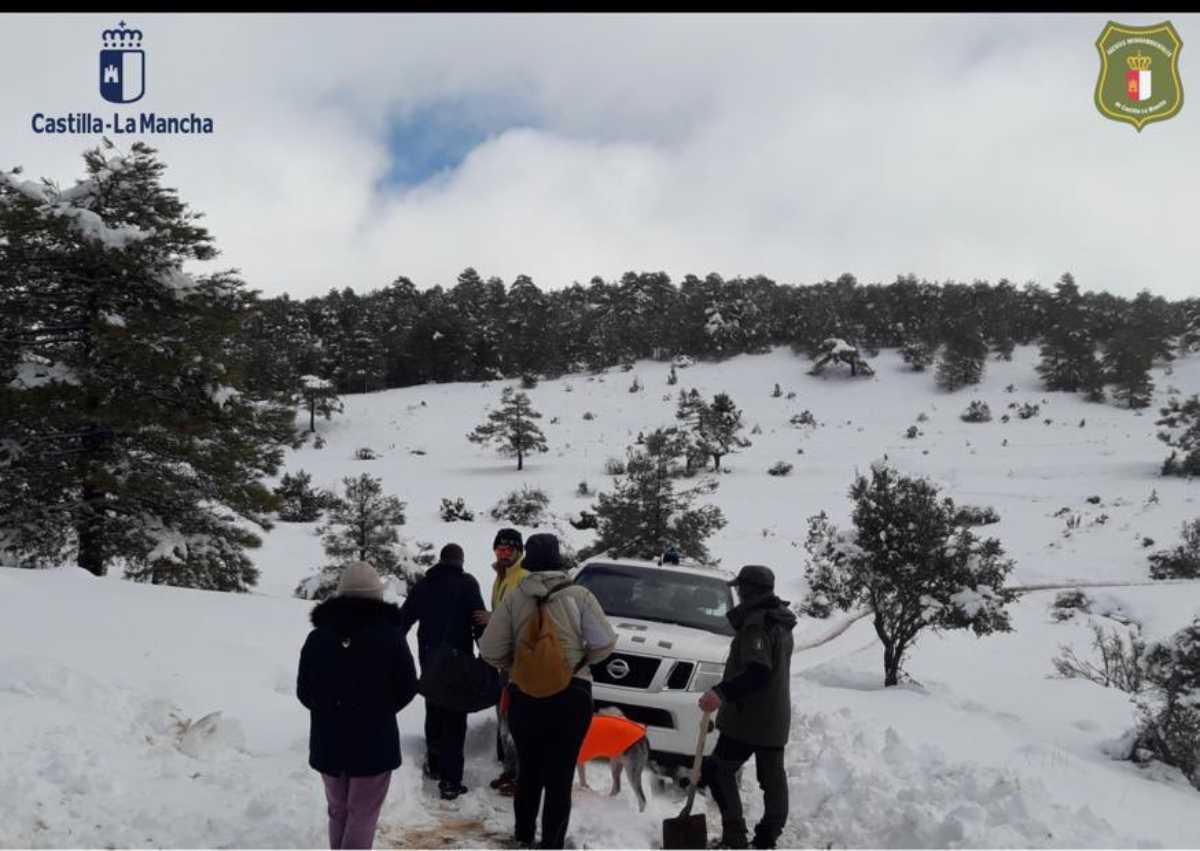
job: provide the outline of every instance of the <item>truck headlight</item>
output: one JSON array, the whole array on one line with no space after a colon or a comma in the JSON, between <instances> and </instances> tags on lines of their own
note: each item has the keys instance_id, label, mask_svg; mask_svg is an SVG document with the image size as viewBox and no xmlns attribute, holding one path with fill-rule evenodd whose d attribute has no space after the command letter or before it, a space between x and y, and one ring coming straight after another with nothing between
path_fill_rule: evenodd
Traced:
<instances>
[{"instance_id":1,"label":"truck headlight","mask_svg":"<svg viewBox=\"0 0 1200 851\"><path fill-rule=\"evenodd\" d=\"M689 690L693 692L705 692L722 681L724 672L724 663L699 662Z\"/></svg>"}]
</instances>

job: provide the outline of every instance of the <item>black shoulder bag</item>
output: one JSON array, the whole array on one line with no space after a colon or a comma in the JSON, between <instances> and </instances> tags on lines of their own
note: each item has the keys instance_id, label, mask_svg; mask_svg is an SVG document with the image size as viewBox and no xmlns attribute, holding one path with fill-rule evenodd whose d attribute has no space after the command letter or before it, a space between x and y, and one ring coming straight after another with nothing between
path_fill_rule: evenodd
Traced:
<instances>
[{"instance_id":1,"label":"black shoulder bag","mask_svg":"<svg viewBox=\"0 0 1200 851\"><path fill-rule=\"evenodd\" d=\"M461 712L476 712L495 706L499 700L501 687L498 670L470 652L464 652L446 641L454 624L462 585L456 592L441 642L430 655L428 665L423 665L417 688L430 704Z\"/></svg>"}]
</instances>

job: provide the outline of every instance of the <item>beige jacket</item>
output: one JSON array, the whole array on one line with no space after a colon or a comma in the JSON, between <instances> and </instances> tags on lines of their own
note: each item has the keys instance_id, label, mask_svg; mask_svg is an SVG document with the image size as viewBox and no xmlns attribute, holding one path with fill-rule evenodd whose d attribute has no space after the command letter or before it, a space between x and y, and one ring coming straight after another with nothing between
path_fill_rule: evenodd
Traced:
<instances>
[{"instance_id":1,"label":"beige jacket","mask_svg":"<svg viewBox=\"0 0 1200 851\"><path fill-rule=\"evenodd\" d=\"M584 586L573 586L553 596L545 605L545 611L554 625L568 662L573 671L586 655L587 663L574 676L591 681L590 665L600 662L611 654L616 645L617 636L594 595ZM514 590L507 593L493 612L479 643L480 655L487 663L507 672L512 666L518 637L528 626L528 622L536 613L536 599L569 580L567 572L546 571L529 573Z\"/></svg>"}]
</instances>

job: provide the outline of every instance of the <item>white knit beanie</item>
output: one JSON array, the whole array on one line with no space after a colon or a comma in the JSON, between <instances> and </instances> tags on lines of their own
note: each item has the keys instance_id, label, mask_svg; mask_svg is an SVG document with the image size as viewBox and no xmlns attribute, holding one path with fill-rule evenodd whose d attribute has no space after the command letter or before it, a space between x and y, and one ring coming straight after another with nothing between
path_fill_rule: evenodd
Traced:
<instances>
[{"instance_id":1,"label":"white knit beanie","mask_svg":"<svg viewBox=\"0 0 1200 851\"><path fill-rule=\"evenodd\" d=\"M374 567L370 563L363 561L357 561L345 566L340 578L337 592L339 596L356 597L364 597L382 600L385 586Z\"/></svg>"}]
</instances>

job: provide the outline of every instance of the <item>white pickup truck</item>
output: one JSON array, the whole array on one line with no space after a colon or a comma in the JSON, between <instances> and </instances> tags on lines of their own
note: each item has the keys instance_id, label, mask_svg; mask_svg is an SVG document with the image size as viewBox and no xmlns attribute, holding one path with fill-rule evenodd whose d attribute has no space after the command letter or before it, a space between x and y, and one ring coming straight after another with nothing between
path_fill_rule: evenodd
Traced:
<instances>
[{"instance_id":1,"label":"white pickup truck","mask_svg":"<svg viewBox=\"0 0 1200 851\"><path fill-rule=\"evenodd\" d=\"M734 632L725 615L737 603L727 582L734 576L725 570L600 557L587 560L574 574L575 582L588 588L595 595L617 633L618 641L612 656L592 668L594 682L593 697L596 708L615 705L628 718L646 725L653 759L664 765L688 764L694 756L702 713L698 706L699 695L720 681ZM711 724L704 752L711 753L716 744Z\"/></svg>"}]
</instances>

